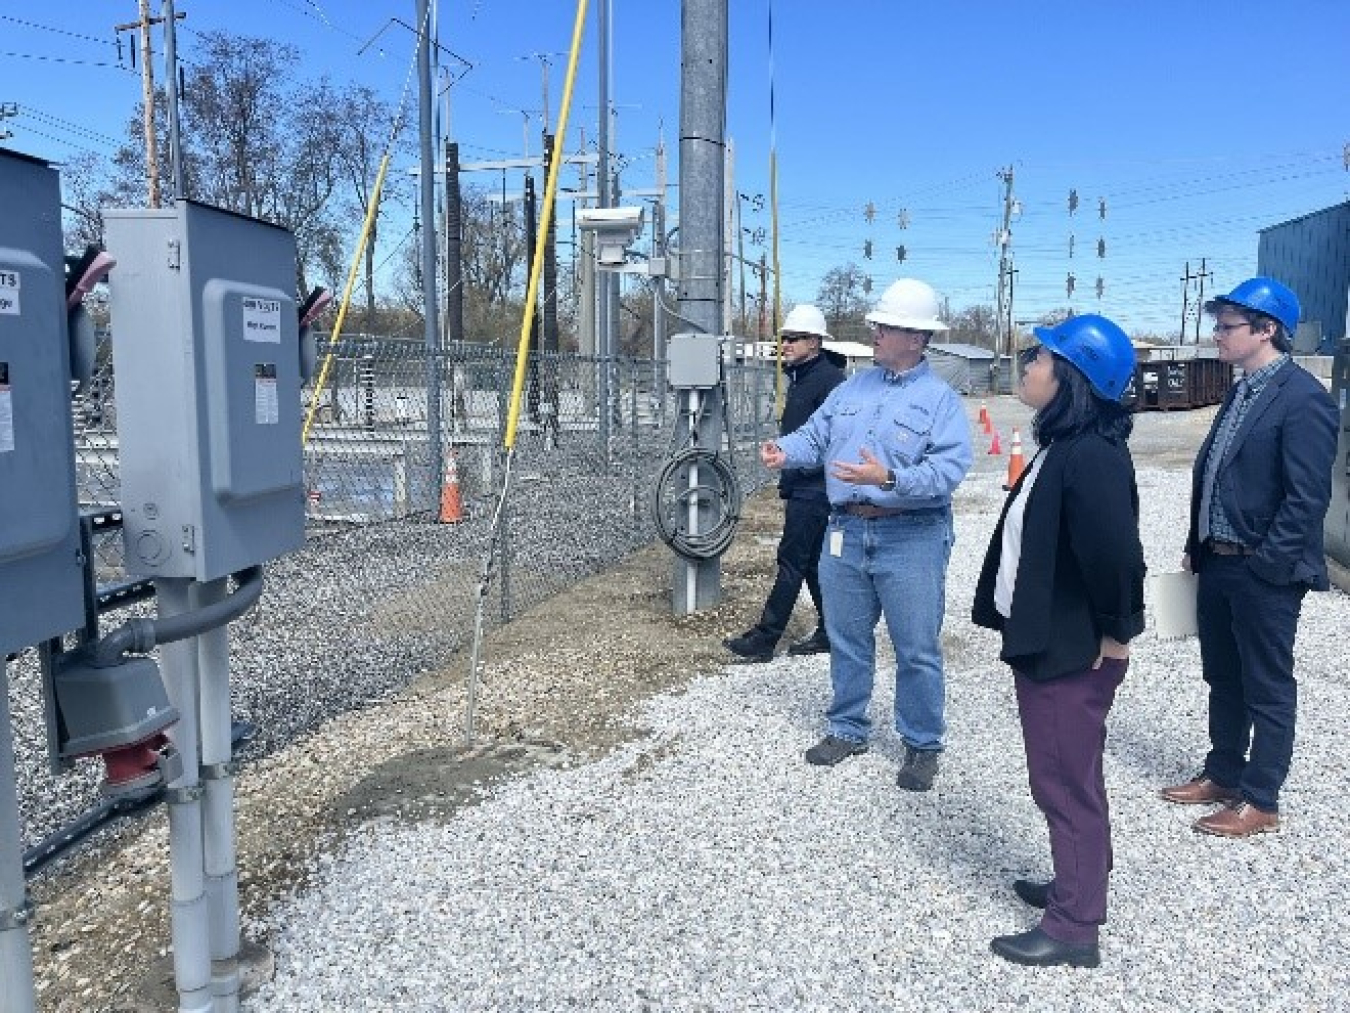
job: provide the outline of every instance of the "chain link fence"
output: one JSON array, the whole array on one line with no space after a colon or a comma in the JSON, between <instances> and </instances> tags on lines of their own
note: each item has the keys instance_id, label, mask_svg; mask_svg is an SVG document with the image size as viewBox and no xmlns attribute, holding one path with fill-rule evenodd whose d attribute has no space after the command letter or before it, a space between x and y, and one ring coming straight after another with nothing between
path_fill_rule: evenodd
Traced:
<instances>
[{"instance_id":1,"label":"chain link fence","mask_svg":"<svg viewBox=\"0 0 1350 1013\"><path fill-rule=\"evenodd\" d=\"M307 521L311 574L340 573L371 562L343 557L352 541L343 532L380 526L433 546L436 565L422 575L422 593L408 594L418 575L402 575L402 615L415 600L419 630L441 622L445 643L462 646L473 617L464 590L477 582L506 461L502 450L516 365L514 351L466 342L429 357L420 341L351 335L332 347L325 390L305 389L301 413L315 409L304 458ZM658 472L683 435L675 432L680 413L665 383L664 363L646 359L536 353L528 361L505 519L491 590L490 622L507 621L538 602L611 564L656 537L649 501ZM120 504L116 411L108 332L100 336L97 373L74 403L78 480L82 505L108 507ZM726 451L747 495L773 480L758 461L757 445L777 430L773 364L727 363ZM114 532L96 545L99 581L121 576L121 542ZM442 524L442 499L453 479L458 487L461 520ZM429 405L440 409L434 429ZM401 558L390 566L414 565Z\"/></svg>"}]
</instances>

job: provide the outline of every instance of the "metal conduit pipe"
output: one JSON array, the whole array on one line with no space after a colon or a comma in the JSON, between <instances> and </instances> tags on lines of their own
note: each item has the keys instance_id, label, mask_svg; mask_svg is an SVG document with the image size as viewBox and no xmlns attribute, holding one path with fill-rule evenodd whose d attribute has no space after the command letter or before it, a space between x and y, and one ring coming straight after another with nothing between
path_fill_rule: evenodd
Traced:
<instances>
[{"instance_id":1,"label":"metal conduit pipe","mask_svg":"<svg viewBox=\"0 0 1350 1013\"><path fill-rule=\"evenodd\" d=\"M254 565L232 575L238 586L233 594L200 609L154 619L133 619L98 640L93 650L92 664L99 667L110 667L121 663L123 656L128 653L146 653L155 646L173 643L228 624L242 616L259 600L262 589L263 567Z\"/></svg>"}]
</instances>

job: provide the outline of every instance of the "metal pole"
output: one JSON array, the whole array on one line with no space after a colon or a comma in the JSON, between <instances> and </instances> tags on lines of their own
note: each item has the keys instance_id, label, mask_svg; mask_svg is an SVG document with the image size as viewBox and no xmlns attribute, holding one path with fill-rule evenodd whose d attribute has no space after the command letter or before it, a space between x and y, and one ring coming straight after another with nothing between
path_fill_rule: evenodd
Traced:
<instances>
[{"instance_id":1,"label":"metal pole","mask_svg":"<svg viewBox=\"0 0 1350 1013\"><path fill-rule=\"evenodd\" d=\"M429 462L429 488L434 491L440 488L444 472L441 427L439 340L436 255L434 145L432 118L434 107L432 81L429 0L418 0L419 47L418 52L420 164L420 203L422 227L422 264L428 419Z\"/></svg>"},{"instance_id":2,"label":"metal pole","mask_svg":"<svg viewBox=\"0 0 1350 1013\"><path fill-rule=\"evenodd\" d=\"M680 264L678 288L681 323L701 333L723 334L723 281L725 274L723 241L727 76L728 0L686 0L682 6L682 72L680 118ZM682 615L717 603L721 596L719 558L693 561L677 557L672 585L674 612ZM702 400L692 389L684 399L699 446L717 452L722 445L722 406L726 391L720 386L708 390ZM712 504L692 495L698 502L698 530L704 530L713 523ZM695 489L699 479L693 467L686 476L689 489Z\"/></svg>"},{"instance_id":3,"label":"metal pole","mask_svg":"<svg viewBox=\"0 0 1350 1013\"><path fill-rule=\"evenodd\" d=\"M170 701L181 718L165 731L182 758L183 772L166 790L169 818L171 883L171 934L180 1013L213 1013L209 918L205 885L201 797L202 791L199 779L199 676L196 638L189 638L160 647L165 684ZM176 578L155 578L159 615L166 618L191 611L191 580Z\"/></svg>"},{"instance_id":4,"label":"metal pole","mask_svg":"<svg viewBox=\"0 0 1350 1013\"><path fill-rule=\"evenodd\" d=\"M22 858L22 843L18 812L17 781L8 695L8 663L0 655L0 727L0 1013L35 1013L36 1003L31 947L27 929L29 917Z\"/></svg>"},{"instance_id":5,"label":"metal pole","mask_svg":"<svg viewBox=\"0 0 1350 1013\"><path fill-rule=\"evenodd\" d=\"M176 17L174 9L174 0L163 0L162 9L165 39L166 91L169 124L171 168L173 179L175 200L186 198L181 147L181 131L179 113L178 70L176 47Z\"/></svg>"},{"instance_id":6,"label":"metal pole","mask_svg":"<svg viewBox=\"0 0 1350 1013\"><path fill-rule=\"evenodd\" d=\"M239 964L240 932L234 813L234 785L230 706L228 626L222 626L197 636L200 718L201 775L203 787L203 852L214 1004L214 1013L237 1013L239 1006L240 974ZM194 610L225 600L227 590L224 578L192 586Z\"/></svg>"},{"instance_id":7,"label":"metal pole","mask_svg":"<svg viewBox=\"0 0 1350 1013\"><path fill-rule=\"evenodd\" d=\"M609 159L610 111L609 84L610 44L610 0L600 0L597 11L599 110L597 175L599 208L611 207ZM596 344L599 368L598 399L598 435L601 454L607 471L609 462L611 395L610 357L613 351L610 345L610 288L608 278L602 277L595 282L598 293L596 319Z\"/></svg>"}]
</instances>

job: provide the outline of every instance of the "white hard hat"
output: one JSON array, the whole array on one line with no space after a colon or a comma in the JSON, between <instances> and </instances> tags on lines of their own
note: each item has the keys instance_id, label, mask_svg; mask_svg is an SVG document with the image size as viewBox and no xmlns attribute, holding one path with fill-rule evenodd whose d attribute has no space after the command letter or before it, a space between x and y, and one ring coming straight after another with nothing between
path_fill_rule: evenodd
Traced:
<instances>
[{"instance_id":1,"label":"white hard hat","mask_svg":"<svg viewBox=\"0 0 1350 1013\"><path fill-rule=\"evenodd\" d=\"M932 332L947 331L949 326L938 318L939 302L937 294L931 286L916 279L902 278L891 284L881 296L876 305L865 317L867 322L902 328Z\"/></svg>"},{"instance_id":2,"label":"white hard hat","mask_svg":"<svg viewBox=\"0 0 1350 1013\"><path fill-rule=\"evenodd\" d=\"M780 333L793 333L814 335L827 340L831 337L827 329L825 317L819 308L810 304L798 304L790 310L783 322Z\"/></svg>"}]
</instances>

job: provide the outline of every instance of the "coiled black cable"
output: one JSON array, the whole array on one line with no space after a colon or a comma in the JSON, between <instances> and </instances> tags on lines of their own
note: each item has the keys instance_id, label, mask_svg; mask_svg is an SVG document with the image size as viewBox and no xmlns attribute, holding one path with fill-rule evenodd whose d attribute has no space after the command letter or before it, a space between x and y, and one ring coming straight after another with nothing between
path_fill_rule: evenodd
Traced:
<instances>
[{"instance_id":1,"label":"coiled black cable","mask_svg":"<svg viewBox=\"0 0 1350 1013\"><path fill-rule=\"evenodd\" d=\"M659 537L681 557L691 560L711 559L724 554L733 540L742 505L742 493L736 474L725 458L715 452L700 447L691 447L672 455L658 474L652 496L652 513ZM720 506L719 514L708 530L690 534L679 519L687 516L689 497L707 495ZM678 483L680 471L695 465L700 468L700 483L692 488ZM704 467L710 469L719 481L715 484L702 482ZM665 506L668 499L677 505L668 517Z\"/></svg>"}]
</instances>

